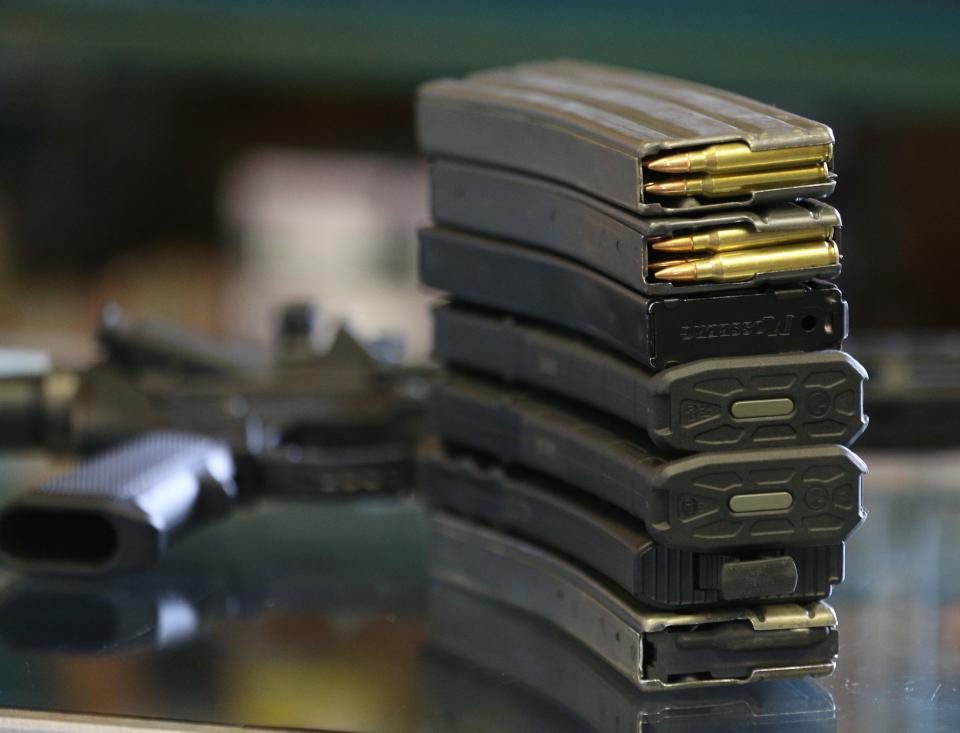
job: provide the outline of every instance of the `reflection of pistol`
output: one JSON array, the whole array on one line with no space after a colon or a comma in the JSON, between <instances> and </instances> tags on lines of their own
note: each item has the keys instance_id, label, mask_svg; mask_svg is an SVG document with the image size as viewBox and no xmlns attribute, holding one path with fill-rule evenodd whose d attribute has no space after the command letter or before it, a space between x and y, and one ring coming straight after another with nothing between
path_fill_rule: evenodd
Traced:
<instances>
[{"instance_id":1,"label":"reflection of pistol","mask_svg":"<svg viewBox=\"0 0 960 733\"><path fill-rule=\"evenodd\" d=\"M139 568L152 563L160 556L173 538L203 520L225 515L237 495L233 459L225 444L199 435L155 431L95 457L71 471L19 496L0 513L0 556L12 567L33 571L96 574Z\"/></svg>"},{"instance_id":2,"label":"reflection of pistol","mask_svg":"<svg viewBox=\"0 0 960 733\"><path fill-rule=\"evenodd\" d=\"M6 579L0 588L0 649L7 647L26 657L20 670L30 675L30 656L39 654L95 656L124 655L165 648L195 639L199 634L216 636L225 623L239 618L249 622L272 613L358 619L382 618L388 614L402 620L422 614L423 582L418 553L412 553L408 564L386 550L396 546L390 531L375 539L360 531L348 536L317 538L314 522L331 515L323 509L303 512L303 507L279 506L222 534L215 541L223 555L211 557L206 539L185 548L167 563L144 572L96 577L77 575L67 577L33 576ZM409 526L419 517L409 506L392 509L392 526ZM292 558L282 547L291 541L301 550ZM339 557L331 558L331 544L338 544ZM367 526L370 516L353 526Z\"/></svg>"}]
</instances>

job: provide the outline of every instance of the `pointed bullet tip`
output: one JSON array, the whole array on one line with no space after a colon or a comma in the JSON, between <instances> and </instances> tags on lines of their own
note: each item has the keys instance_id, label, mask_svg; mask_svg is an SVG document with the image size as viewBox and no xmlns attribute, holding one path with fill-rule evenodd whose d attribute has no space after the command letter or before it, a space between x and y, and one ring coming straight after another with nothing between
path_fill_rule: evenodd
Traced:
<instances>
[{"instance_id":1,"label":"pointed bullet tip","mask_svg":"<svg viewBox=\"0 0 960 733\"><path fill-rule=\"evenodd\" d=\"M652 243L651 246L655 251L668 252L692 252L694 248L693 237L677 237Z\"/></svg>"},{"instance_id":2,"label":"pointed bullet tip","mask_svg":"<svg viewBox=\"0 0 960 733\"><path fill-rule=\"evenodd\" d=\"M690 171L690 164L689 157L685 154L676 154L649 161L644 165L649 169L658 172L673 173L684 173Z\"/></svg>"},{"instance_id":3,"label":"pointed bullet tip","mask_svg":"<svg viewBox=\"0 0 960 733\"><path fill-rule=\"evenodd\" d=\"M692 281L697 279L697 268L696 264L691 262L672 266L660 270L656 272L657 279L676 281Z\"/></svg>"},{"instance_id":4,"label":"pointed bullet tip","mask_svg":"<svg viewBox=\"0 0 960 733\"><path fill-rule=\"evenodd\" d=\"M655 182L645 184L644 191L650 194L668 196L679 196L686 195L686 180L669 180L671 181Z\"/></svg>"}]
</instances>

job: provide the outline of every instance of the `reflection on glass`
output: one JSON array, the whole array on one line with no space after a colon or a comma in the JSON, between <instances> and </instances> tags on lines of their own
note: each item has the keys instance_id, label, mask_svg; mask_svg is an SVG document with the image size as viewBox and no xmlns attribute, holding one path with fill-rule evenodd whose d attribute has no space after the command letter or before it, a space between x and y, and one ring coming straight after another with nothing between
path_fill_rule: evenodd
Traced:
<instances>
[{"instance_id":1,"label":"reflection on glass","mask_svg":"<svg viewBox=\"0 0 960 733\"><path fill-rule=\"evenodd\" d=\"M492 730L524 730L590 730L599 733L622 733L626 731L706 731L749 730L833 732L837 729L833 697L815 681L804 679L672 693L642 693L585 647L532 616L438 582L431 587L429 607L430 644L420 658L423 693L442 711L443 730Z\"/></svg>"},{"instance_id":2,"label":"reflection on glass","mask_svg":"<svg viewBox=\"0 0 960 733\"><path fill-rule=\"evenodd\" d=\"M419 514L408 506L384 503L377 506L306 507L270 506L202 532L176 548L154 571L99 580L4 577L0 591L0 707L29 708L232 724L407 733L418 730L424 709L416 701L415 659L426 635L422 621L423 575Z\"/></svg>"},{"instance_id":3,"label":"reflection on glass","mask_svg":"<svg viewBox=\"0 0 960 733\"><path fill-rule=\"evenodd\" d=\"M199 532L176 547L153 572L93 584L0 576L0 706L257 725L403 733L550 731L709 731L713 730L826 731L956 731L960 712L960 568L956 560L960 529L960 490L934 484L948 458L927 455L911 464L899 458L895 473L872 455L866 495L870 517L849 543L847 578L831 599L840 619L841 650L836 674L824 680L772 683L681 694L641 693L576 640L495 603L433 587L428 632L425 599L425 524L422 512L408 504L329 506L265 505Z\"/></svg>"}]
</instances>

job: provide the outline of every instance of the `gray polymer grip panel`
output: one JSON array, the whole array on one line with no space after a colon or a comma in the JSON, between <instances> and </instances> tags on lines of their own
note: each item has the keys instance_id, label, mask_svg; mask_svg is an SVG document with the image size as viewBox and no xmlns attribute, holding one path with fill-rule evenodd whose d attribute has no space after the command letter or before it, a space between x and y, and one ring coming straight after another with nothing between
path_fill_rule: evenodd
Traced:
<instances>
[{"instance_id":1,"label":"gray polymer grip panel","mask_svg":"<svg viewBox=\"0 0 960 733\"><path fill-rule=\"evenodd\" d=\"M453 300L523 316L566 328L595 339L654 370L703 358L838 349L847 333L847 306L836 286L819 282L782 288L651 299L573 261L530 248L447 229L432 228L420 230L419 274L423 285L448 293Z\"/></svg>"},{"instance_id":2,"label":"gray polymer grip panel","mask_svg":"<svg viewBox=\"0 0 960 733\"><path fill-rule=\"evenodd\" d=\"M167 547L173 535L202 519L225 514L236 500L235 465L228 444L203 435L171 431L157 431L141 435L101 453L36 488L15 497L0 513L0 555L4 563L22 571L85 575L96 575L140 569L156 561ZM69 537L70 554L46 552L42 536L22 547L25 514L35 517L26 525L46 536L61 534Z\"/></svg>"},{"instance_id":3,"label":"gray polymer grip panel","mask_svg":"<svg viewBox=\"0 0 960 733\"><path fill-rule=\"evenodd\" d=\"M474 74L462 79L441 79L418 88L416 122L420 148L430 156L457 158L517 170L562 182L636 212L656 216L678 212L707 211L810 198L825 198L833 192L836 181L771 189L727 200L683 198L668 202L645 200L642 160L671 150L698 148L717 143L744 141L755 151L833 143L833 133L827 126L735 94L678 79L583 62L559 61L528 64Z\"/></svg>"},{"instance_id":4,"label":"gray polymer grip panel","mask_svg":"<svg viewBox=\"0 0 960 733\"><path fill-rule=\"evenodd\" d=\"M536 394L505 389L492 382L449 373L436 381L430 400L432 423L443 440L555 477L643 520L651 537L666 546L704 552L735 548L796 545L821 545L841 543L862 522L861 485L866 466L851 451L838 445L720 452L680 457L657 450L641 431L601 413ZM763 508L750 505L757 499Z\"/></svg>"},{"instance_id":5,"label":"gray polymer grip panel","mask_svg":"<svg viewBox=\"0 0 960 733\"><path fill-rule=\"evenodd\" d=\"M668 548L656 543L630 515L554 480L545 479L521 470L507 471L463 453L448 454L433 447L421 455L419 487L430 505L515 534L544 546L606 577L640 602L663 608L677 608L781 601L802 602L828 597L832 586L843 580L844 546L799 547L742 554L696 553ZM751 575L749 584L739 584L737 575L740 570ZM793 585L790 591L784 591L784 574L788 583Z\"/></svg>"},{"instance_id":6,"label":"gray polymer grip panel","mask_svg":"<svg viewBox=\"0 0 960 733\"><path fill-rule=\"evenodd\" d=\"M833 279L840 274L841 265L764 274L743 282L686 284L647 279L649 239L727 227L744 226L759 232L794 230L818 226L834 227L834 241L839 242L840 215L835 208L813 199L769 207L761 210L732 210L702 216L640 217L575 190L519 173L456 161L434 161L430 176L433 219L439 224L526 244L578 261L645 295L679 295L698 292L720 292L755 287L767 283L799 282L813 278Z\"/></svg>"},{"instance_id":7,"label":"gray polymer grip panel","mask_svg":"<svg viewBox=\"0 0 960 733\"><path fill-rule=\"evenodd\" d=\"M849 445L861 435L868 421L863 412L863 386L867 372L849 355L839 350L699 360L653 373L576 334L489 311L446 305L434 309L434 358L441 362L492 374L507 382L534 387L598 408L646 430L651 440L661 448L687 452L823 444ZM788 415L741 418L733 416L734 406L756 401L787 398L795 405Z\"/></svg>"},{"instance_id":8,"label":"gray polymer grip panel","mask_svg":"<svg viewBox=\"0 0 960 733\"><path fill-rule=\"evenodd\" d=\"M836 617L831 607L821 602L802 605L784 603L764 606L719 608L679 612L661 611L636 603L599 578L585 572L533 544L441 513L433 514L430 571L436 580L496 601L529 614L577 639L641 689L685 688L746 683L771 678L829 674L834 668L836 653ZM729 631L737 632L736 644L720 651L712 639ZM689 657L669 642L674 633L688 635ZM697 653L703 648L721 652L708 659ZM679 664L685 667L683 676L673 676L671 667ZM688 662L704 661L702 669L690 670ZM736 676L723 674L735 668Z\"/></svg>"}]
</instances>

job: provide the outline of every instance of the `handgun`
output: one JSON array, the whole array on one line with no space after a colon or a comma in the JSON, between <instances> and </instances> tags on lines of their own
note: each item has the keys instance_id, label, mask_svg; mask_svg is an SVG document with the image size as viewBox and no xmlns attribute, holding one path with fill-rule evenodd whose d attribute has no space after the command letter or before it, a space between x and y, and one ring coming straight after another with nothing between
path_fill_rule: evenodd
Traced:
<instances>
[{"instance_id":1,"label":"handgun","mask_svg":"<svg viewBox=\"0 0 960 733\"><path fill-rule=\"evenodd\" d=\"M55 371L0 380L0 446L34 446L87 456L124 444L117 452L98 455L92 462L103 469L97 480L71 495L44 487L19 497L0 516L0 552L22 569L98 573L132 569L149 563L161 554L170 538L202 514L187 507L173 519L155 510L178 490L159 473L144 473L137 487L157 481L148 491L158 504L131 515L118 493L128 478L118 467L125 461L137 466L139 451L154 450L170 434L191 433L193 442L219 445L231 460L235 498L244 501L267 496L306 499L401 491L412 487L414 445L425 428L426 368L400 366L395 362L396 344L386 341L363 344L341 327L325 352L313 346L316 316L308 305L292 304L284 312L274 353L238 348L167 325L129 320L115 308L107 309L97 337L104 358L84 371ZM62 552L54 559L44 557L42 544L24 539L22 510L39 502L62 511L37 517L25 525L51 532L80 533L80 519L94 514L111 525L120 514L137 527L130 532L106 531L119 545L90 559ZM163 467L189 460L186 453L172 449ZM197 502L207 494L199 490L192 496ZM143 442L126 443L139 435Z\"/></svg>"}]
</instances>

